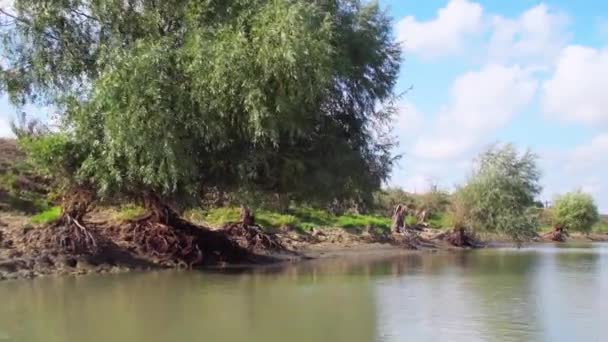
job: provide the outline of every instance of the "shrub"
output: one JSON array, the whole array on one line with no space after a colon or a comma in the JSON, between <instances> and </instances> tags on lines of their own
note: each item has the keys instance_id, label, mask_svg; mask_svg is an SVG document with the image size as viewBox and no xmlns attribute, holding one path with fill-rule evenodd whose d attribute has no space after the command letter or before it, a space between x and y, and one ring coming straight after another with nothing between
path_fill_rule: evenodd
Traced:
<instances>
[{"instance_id":1,"label":"shrub","mask_svg":"<svg viewBox=\"0 0 608 342\"><path fill-rule=\"evenodd\" d=\"M594 225L599 221L599 216L597 207L592 197L588 194L578 191L565 194L556 198L554 202L553 215L553 222L554 226L563 228L572 231L576 231L588 233L592 230Z\"/></svg>"},{"instance_id":2,"label":"shrub","mask_svg":"<svg viewBox=\"0 0 608 342\"><path fill-rule=\"evenodd\" d=\"M536 233L538 211L534 209L535 197L542 190L538 184L540 175L536 162L537 156L528 151L520 155L511 144L492 147L480 155L478 163L466 185L458 190L455 209L456 224L462 224L476 231L486 231L503 233L508 235L515 241L520 243L533 237Z\"/></svg>"}]
</instances>

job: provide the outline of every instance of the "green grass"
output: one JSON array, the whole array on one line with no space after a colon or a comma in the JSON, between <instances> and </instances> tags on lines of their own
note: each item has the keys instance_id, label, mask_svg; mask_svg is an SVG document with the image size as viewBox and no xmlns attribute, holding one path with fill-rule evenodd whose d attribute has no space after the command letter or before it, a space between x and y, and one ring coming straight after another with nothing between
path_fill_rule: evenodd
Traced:
<instances>
[{"instance_id":1,"label":"green grass","mask_svg":"<svg viewBox=\"0 0 608 342\"><path fill-rule=\"evenodd\" d=\"M602 220L602 221L598 223L594 226L592 231L595 233L608 233L608 221L606 220Z\"/></svg>"},{"instance_id":2,"label":"green grass","mask_svg":"<svg viewBox=\"0 0 608 342\"><path fill-rule=\"evenodd\" d=\"M449 213L439 213L431 216L428 220L429 225L431 228L438 229L445 229L452 228L454 225L454 221L452 215Z\"/></svg>"},{"instance_id":3,"label":"green grass","mask_svg":"<svg viewBox=\"0 0 608 342\"><path fill-rule=\"evenodd\" d=\"M364 215L345 215L336 217L335 226L342 228L373 228L390 229L391 222L390 218L385 218L376 216Z\"/></svg>"},{"instance_id":4,"label":"green grass","mask_svg":"<svg viewBox=\"0 0 608 342\"><path fill-rule=\"evenodd\" d=\"M278 229L286 227L291 227L303 232L309 232L314 228L342 228L346 229L365 228L371 228L390 229L391 219L382 217L367 215L358 215L350 214L339 216L332 215L328 212L321 210L309 208L292 208L285 214L263 210L255 210L256 221L264 227ZM240 209L236 207L228 207L224 208L218 208L205 211L199 210L191 210L186 213L186 218L197 223L205 223L209 225L218 227L226 223L239 221L240 217Z\"/></svg>"},{"instance_id":5,"label":"green grass","mask_svg":"<svg viewBox=\"0 0 608 342\"><path fill-rule=\"evenodd\" d=\"M142 207L137 205L131 204L129 204L122 207L114 214L114 218L121 221L126 221L135 219L144 215L146 210Z\"/></svg>"},{"instance_id":6,"label":"green grass","mask_svg":"<svg viewBox=\"0 0 608 342\"><path fill-rule=\"evenodd\" d=\"M31 218L31 222L34 224L46 224L54 222L58 220L61 216L61 207L57 206L48 209L36 215Z\"/></svg>"}]
</instances>

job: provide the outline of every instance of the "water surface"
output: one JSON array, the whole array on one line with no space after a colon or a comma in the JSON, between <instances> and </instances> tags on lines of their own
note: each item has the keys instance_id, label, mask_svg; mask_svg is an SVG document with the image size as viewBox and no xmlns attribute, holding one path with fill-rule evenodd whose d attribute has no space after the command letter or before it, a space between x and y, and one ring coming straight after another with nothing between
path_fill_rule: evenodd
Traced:
<instances>
[{"instance_id":1,"label":"water surface","mask_svg":"<svg viewBox=\"0 0 608 342\"><path fill-rule=\"evenodd\" d=\"M266 268L230 273L175 272L135 273L120 275L53 278L0 282L0 341L82 341L89 342L122 341L251 341L255 342L346 341L608 341L608 245L590 244L564 248L548 246L521 249L487 250L459 253L416 254L387 258L370 258L325 260L279 268Z\"/></svg>"}]
</instances>

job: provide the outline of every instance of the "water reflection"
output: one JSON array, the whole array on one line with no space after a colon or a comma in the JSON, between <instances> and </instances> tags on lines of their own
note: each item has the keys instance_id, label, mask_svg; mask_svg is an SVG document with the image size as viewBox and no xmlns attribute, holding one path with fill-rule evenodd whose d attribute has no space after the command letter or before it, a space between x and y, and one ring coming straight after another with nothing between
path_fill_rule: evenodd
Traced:
<instances>
[{"instance_id":1,"label":"water reflection","mask_svg":"<svg viewBox=\"0 0 608 342\"><path fill-rule=\"evenodd\" d=\"M608 249L603 245L590 245L567 249L539 247L521 250L493 250L459 253L412 254L395 257L373 257L327 260L287 266L203 273L167 272L95 277L43 279L0 283L0 340L17 341L181 341L194 340L217 341L438 341L531 341L608 340L608 306L602 296L608 289Z\"/></svg>"}]
</instances>

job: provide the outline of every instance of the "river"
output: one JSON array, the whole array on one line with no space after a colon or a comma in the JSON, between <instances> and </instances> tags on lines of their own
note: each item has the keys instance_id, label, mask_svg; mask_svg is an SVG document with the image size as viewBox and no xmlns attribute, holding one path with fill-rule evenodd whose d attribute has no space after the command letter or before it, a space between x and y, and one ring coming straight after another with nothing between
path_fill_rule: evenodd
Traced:
<instances>
[{"instance_id":1,"label":"river","mask_svg":"<svg viewBox=\"0 0 608 342\"><path fill-rule=\"evenodd\" d=\"M0 341L88 342L125 341L250 341L254 342L349 341L608 341L608 285L608 245L588 244L575 246L538 246L521 249L494 249L457 253L442 252L404 255L397 257L365 257L316 261L289 266L225 272L158 272L115 275L53 278L0 282Z\"/></svg>"}]
</instances>

